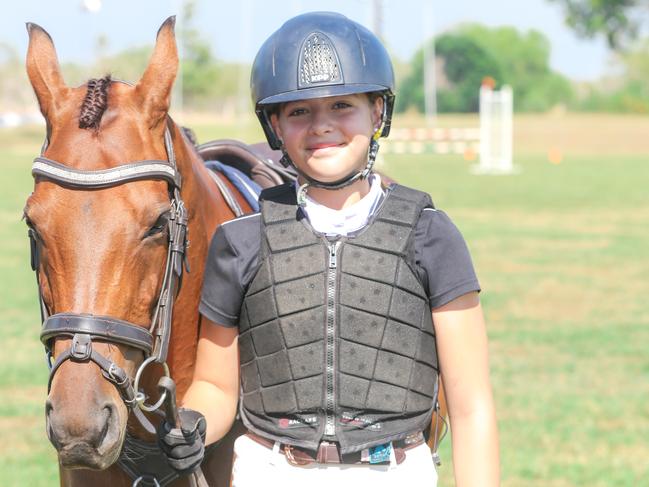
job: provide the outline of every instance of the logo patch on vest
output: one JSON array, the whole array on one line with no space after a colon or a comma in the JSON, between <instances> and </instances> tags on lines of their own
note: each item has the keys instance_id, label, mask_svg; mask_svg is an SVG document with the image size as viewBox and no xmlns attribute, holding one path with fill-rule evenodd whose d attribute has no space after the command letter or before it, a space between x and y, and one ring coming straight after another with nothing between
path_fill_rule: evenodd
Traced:
<instances>
[{"instance_id":1,"label":"logo patch on vest","mask_svg":"<svg viewBox=\"0 0 649 487\"><path fill-rule=\"evenodd\" d=\"M386 443L369 448L361 451L361 461L365 463L376 464L390 463L390 457L392 449L391 443Z\"/></svg>"},{"instance_id":2,"label":"logo patch on vest","mask_svg":"<svg viewBox=\"0 0 649 487\"><path fill-rule=\"evenodd\" d=\"M281 418L278 419L278 427L282 429L288 429L300 427L317 425L319 421L317 415L306 415L301 417Z\"/></svg>"},{"instance_id":3,"label":"logo patch on vest","mask_svg":"<svg viewBox=\"0 0 649 487\"><path fill-rule=\"evenodd\" d=\"M379 431L382 427L382 423L378 422L373 418L366 416L360 416L350 412L343 412L341 416L340 422L345 425L355 426L359 428L367 429L375 431Z\"/></svg>"}]
</instances>

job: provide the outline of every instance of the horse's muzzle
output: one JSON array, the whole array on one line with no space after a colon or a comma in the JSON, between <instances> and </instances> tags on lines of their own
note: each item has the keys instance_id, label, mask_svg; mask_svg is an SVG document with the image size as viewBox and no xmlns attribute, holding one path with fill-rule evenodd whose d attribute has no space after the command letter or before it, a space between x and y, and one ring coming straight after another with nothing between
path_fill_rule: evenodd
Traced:
<instances>
[{"instance_id":1,"label":"horse's muzzle","mask_svg":"<svg viewBox=\"0 0 649 487\"><path fill-rule=\"evenodd\" d=\"M89 414L70 416L58 414L49 399L46 404L46 425L48 437L58 453L61 464L64 468L72 469L77 468L87 468L97 470L102 470L113 464L118 458L123 440L122 432L124 428L120 420L120 416L115 405L107 403L94 414Z\"/></svg>"}]
</instances>

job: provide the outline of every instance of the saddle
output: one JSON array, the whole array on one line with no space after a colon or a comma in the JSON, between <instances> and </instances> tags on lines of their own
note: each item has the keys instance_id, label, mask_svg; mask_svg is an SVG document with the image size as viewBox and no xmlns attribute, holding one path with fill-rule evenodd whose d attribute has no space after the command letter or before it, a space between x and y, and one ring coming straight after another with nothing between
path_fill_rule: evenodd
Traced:
<instances>
[{"instance_id":1,"label":"saddle","mask_svg":"<svg viewBox=\"0 0 649 487\"><path fill-rule=\"evenodd\" d=\"M215 160L239 170L259 185L263 189L296 180L297 174L292 167L287 168L281 165L280 160L283 154L278 150L272 150L265 142L249 145L239 141L228 139L220 139L207 142L196 146L197 151L204 161Z\"/></svg>"}]
</instances>

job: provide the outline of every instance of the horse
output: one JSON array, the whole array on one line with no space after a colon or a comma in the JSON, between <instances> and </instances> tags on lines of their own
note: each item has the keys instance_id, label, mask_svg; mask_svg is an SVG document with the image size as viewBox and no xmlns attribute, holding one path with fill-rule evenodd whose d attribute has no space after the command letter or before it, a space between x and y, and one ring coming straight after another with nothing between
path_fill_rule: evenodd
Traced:
<instances>
[{"instance_id":1,"label":"horse","mask_svg":"<svg viewBox=\"0 0 649 487\"><path fill-rule=\"evenodd\" d=\"M47 137L41 154L31 168L36 182L24 210L32 247L32 266L36 272L44 324L41 335L49 356L51 371L46 407L46 431L59 456L61 486L130 486L138 472L128 474L129 461L145 456L155 448L154 426L160 419L154 414L141 412L159 408L166 395L152 405L151 401L160 395L155 386L162 375L173 376L181 398L191 382L201 320L198 310L204 266L211 238L218 224L235 217L221 189L229 190L243 213L252 208L230 183L210 174L192 143L168 115L171 93L179 62L174 31L174 18L170 17L160 26L151 58L140 80L133 85L106 78L93 79L81 87L68 87L63 80L53 41L44 28L28 23L29 43L26 59L27 74L46 122ZM229 485L232 439L227 438L207 456L203 468L208 485ZM192 477L171 481L174 486L191 485ZM155 485L151 477L137 480L141 485Z\"/></svg>"}]
</instances>

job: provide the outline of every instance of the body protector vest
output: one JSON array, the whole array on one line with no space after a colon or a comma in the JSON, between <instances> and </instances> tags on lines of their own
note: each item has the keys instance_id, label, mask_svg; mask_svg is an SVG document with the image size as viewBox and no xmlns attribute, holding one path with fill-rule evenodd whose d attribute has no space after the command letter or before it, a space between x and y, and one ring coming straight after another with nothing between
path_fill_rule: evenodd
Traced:
<instances>
[{"instance_id":1,"label":"body protector vest","mask_svg":"<svg viewBox=\"0 0 649 487\"><path fill-rule=\"evenodd\" d=\"M239 324L239 339L241 370L241 417L247 427L258 434L285 443L316 450L320 441L338 441L342 455L402 438L426 428L437 400L438 366L432 318L427 295L414 269L414 229L423 208L433 206L429 195L397 185L391 186L381 205L369 223L355 235L331 240L313 231L297 204L294 186L285 185L261 192L262 234L260 265L245 294Z\"/></svg>"}]
</instances>

